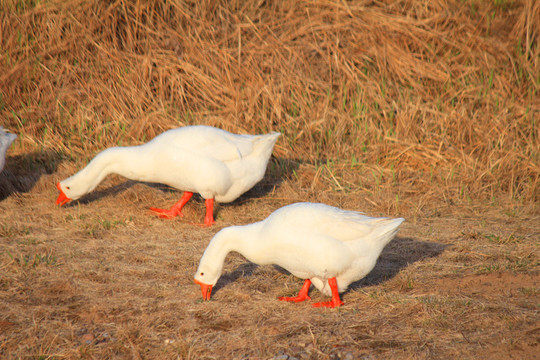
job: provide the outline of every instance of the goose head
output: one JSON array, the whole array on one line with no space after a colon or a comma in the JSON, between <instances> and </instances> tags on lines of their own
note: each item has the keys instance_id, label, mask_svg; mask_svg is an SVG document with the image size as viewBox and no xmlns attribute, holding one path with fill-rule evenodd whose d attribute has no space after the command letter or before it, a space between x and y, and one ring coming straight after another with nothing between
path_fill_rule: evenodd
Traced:
<instances>
[{"instance_id":1,"label":"goose head","mask_svg":"<svg viewBox=\"0 0 540 360\"><path fill-rule=\"evenodd\" d=\"M239 253L249 259L253 256L253 251L247 251L255 247L250 246L254 230L251 228L260 224L259 223L241 226L231 226L222 229L214 236L205 250L201 259L197 270L194 276L195 283L201 286L202 295L204 300L210 300L212 289L220 278L222 273L226 256L229 252L234 251ZM259 227L255 227L256 232ZM254 251L257 251L257 246Z\"/></svg>"},{"instance_id":2,"label":"goose head","mask_svg":"<svg viewBox=\"0 0 540 360\"><path fill-rule=\"evenodd\" d=\"M70 201L78 199L88 192L87 189L80 188L79 184L72 182L69 178L65 180L57 183L56 186L60 193L56 201L56 205L62 206Z\"/></svg>"},{"instance_id":3,"label":"goose head","mask_svg":"<svg viewBox=\"0 0 540 360\"><path fill-rule=\"evenodd\" d=\"M194 282L199 285L200 285L202 294L204 300L210 300L212 289L215 285L221 275L222 270L211 267L205 264L201 263L194 277Z\"/></svg>"},{"instance_id":4,"label":"goose head","mask_svg":"<svg viewBox=\"0 0 540 360\"><path fill-rule=\"evenodd\" d=\"M239 231L235 228L243 228L241 227L229 227L221 230L212 238L201 259L197 270L194 276L194 280L196 284L200 285L202 294L204 300L210 300L212 289L215 285L223 272L224 260L228 253L232 250L240 251L234 247L238 240L237 236Z\"/></svg>"},{"instance_id":5,"label":"goose head","mask_svg":"<svg viewBox=\"0 0 540 360\"><path fill-rule=\"evenodd\" d=\"M67 196L62 188L62 186L60 182L59 181L56 185L56 186L60 192L60 193L56 201L56 205L64 206L67 202L73 200ZM65 189L69 190L69 186Z\"/></svg>"}]
</instances>

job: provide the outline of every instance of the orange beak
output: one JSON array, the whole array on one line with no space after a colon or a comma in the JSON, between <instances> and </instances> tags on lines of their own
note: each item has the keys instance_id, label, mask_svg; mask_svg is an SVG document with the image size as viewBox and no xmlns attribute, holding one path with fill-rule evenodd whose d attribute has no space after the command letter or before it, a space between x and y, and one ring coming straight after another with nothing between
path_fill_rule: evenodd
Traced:
<instances>
[{"instance_id":1,"label":"orange beak","mask_svg":"<svg viewBox=\"0 0 540 360\"><path fill-rule=\"evenodd\" d=\"M195 283L200 285L202 294L204 300L210 300L212 289L212 285L208 285L201 282L195 279L194 281Z\"/></svg>"},{"instance_id":2,"label":"orange beak","mask_svg":"<svg viewBox=\"0 0 540 360\"><path fill-rule=\"evenodd\" d=\"M61 188L60 183L57 183L56 186L60 192L60 193L56 201L56 205L64 206L62 205L64 205L71 200L71 199L67 197Z\"/></svg>"}]
</instances>

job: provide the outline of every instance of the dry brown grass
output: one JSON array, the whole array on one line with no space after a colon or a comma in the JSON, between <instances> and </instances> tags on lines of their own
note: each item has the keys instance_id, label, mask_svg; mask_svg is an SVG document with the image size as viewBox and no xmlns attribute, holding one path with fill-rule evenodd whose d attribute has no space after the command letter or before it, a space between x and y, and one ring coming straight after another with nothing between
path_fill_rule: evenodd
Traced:
<instances>
[{"instance_id":1,"label":"dry brown grass","mask_svg":"<svg viewBox=\"0 0 540 360\"><path fill-rule=\"evenodd\" d=\"M191 281L201 255L213 234L221 227L252 222L267 216L277 207L296 200L295 194L303 190L295 180L286 180L277 188L266 181L236 203L220 207L215 228L201 228L191 225L203 213L204 203L197 200L185 208L186 220L165 221L149 214L148 207L156 202L168 203L177 199L177 192L162 192L145 184L126 182L117 176L107 179L90 202L59 209L53 205L56 192L50 184L73 169L52 175L44 175L28 193L11 196L0 203L2 226L0 230L0 355L4 358L60 358L269 359L279 355L312 359L362 358L433 359L456 357L462 359L534 358L540 344L538 339L539 315L538 237L540 233L538 216L502 214L500 210L484 211L481 217L468 210L456 215L408 219L397 238L387 246L373 272L342 296L346 304L338 309L313 309L309 303L292 304L278 301L277 296L296 294L303 281L271 266L257 267L236 254L230 255L210 302L201 302L200 288ZM320 201L349 208L362 208L370 206L360 195L345 196L332 192L309 196L302 200ZM313 302L321 300L320 294L312 289Z\"/></svg>"},{"instance_id":2,"label":"dry brown grass","mask_svg":"<svg viewBox=\"0 0 540 360\"><path fill-rule=\"evenodd\" d=\"M383 3L330 1L261 3L253 1L196 3L152 2L43 1L35 7L33 1L3 1L0 76L2 93L0 111L5 126L22 135L14 153L48 150L61 156L84 161L106 146L144 142L164 130L182 125L205 123L237 132L280 131L285 135L276 148L276 155L318 170L318 164L331 161L341 167L354 166L352 179L333 190L365 190L363 176L380 178L376 187L398 184L404 188L398 195L406 203L413 192L423 194L412 202L508 199L528 203L538 202L540 85L539 42L540 5L533 1L497 2L404 1Z\"/></svg>"},{"instance_id":3,"label":"dry brown grass","mask_svg":"<svg viewBox=\"0 0 540 360\"><path fill-rule=\"evenodd\" d=\"M4 0L0 1L0 123L20 136L10 151L0 181L0 358L270 358L278 354L319 359L353 356L357 358L532 358L539 350L538 282L539 196L540 8L539 1L267 1L45 1ZM317 311L304 304L282 304L275 297L297 291L301 281L272 267L257 267L238 256L231 256L211 303L202 303L191 276L209 239L221 226L258 221L277 208L296 201L317 201L379 215L405 216L407 220L398 238L387 247L373 273L344 295L346 305L339 310ZM143 143L164 130L190 124L209 124L235 132L256 133L282 131L264 182L244 197L219 209L216 228L199 229L182 220L164 221L147 215L148 206L171 204L179 195L113 176L82 202L61 210L54 206L54 182L73 173L104 147ZM186 218L196 220L205 205L196 201L186 208Z\"/></svg>"}]
</instances>

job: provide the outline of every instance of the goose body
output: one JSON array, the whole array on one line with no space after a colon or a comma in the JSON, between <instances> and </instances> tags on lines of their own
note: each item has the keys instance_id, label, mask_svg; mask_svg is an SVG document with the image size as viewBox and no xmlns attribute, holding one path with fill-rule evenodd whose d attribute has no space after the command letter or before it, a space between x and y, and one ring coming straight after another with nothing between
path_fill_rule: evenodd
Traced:
<instances>
[{"instance_id":1,"label":"goose body","mask_svg":"<svg viewBox=\"0 0 540 360\"><path fill-rule=\"evenodd\" d=\"M275 143L280 134L276 132L264 135L239 135L209 126L188 126L166 131L145 144L137 146L109 148L101 152L83 169L74 175L58 183L57 187L61 192L56 204L63 204L70 200L77 199L93 190L108 174L115 173L132 180L162 183L186 192L181 200L169 210L151 208L163 217L173 217L181 214L182 208L194 192L198 193L206 200L207 212L205 219L205 225L213 224L213 199L224 203L233 201L260 181L263 177Z\"/></svg>"},{"instance_id":2,"label":"goose body","mask_svg":"<svg viewBox=\"0 0 540 360\"><path fill-rule=\"evenodd\" d=\"M5 164L5 159L7 150L13 141L17 138L16 134L6 132L2 126L0 126L0 173L3 169Z\"/></svg>"},{"instance_id":3,"label":"goose body","mask_svg":"<svg viewBox=\"0 0 540 360\"><path fill-rule=\"evenodd\" d=\"M314 306L340 306L339 292L345 291L351 283L365 277L373 268L382 250L393 238L404 219L375 218L366 216L358 212L342 210L328 205L311 203L296 203L277 210L264 220L253 224L225 228L216 234L204 252L195 276L195 282L200 284L205 299L210 298L211 290L221 275L224 261L227 254L232 251L240 253L250 261L260 265L269 264L276 264L298 277L306 280L299 296L292 298L281 298L281 300L298 301L309 299L307 293L311 283L324 294L333 297L331 302L314 304Z\"/></svg>"}]
</instances>

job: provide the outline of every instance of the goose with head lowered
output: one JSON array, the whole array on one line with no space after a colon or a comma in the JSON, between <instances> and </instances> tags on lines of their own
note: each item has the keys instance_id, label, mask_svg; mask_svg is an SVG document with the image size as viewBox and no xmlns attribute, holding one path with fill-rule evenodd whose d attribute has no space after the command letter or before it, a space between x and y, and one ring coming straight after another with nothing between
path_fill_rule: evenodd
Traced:
<instances>
[{"instance_id":1,"label":"goose with head lowered","mask_svg":"<svg viewBox=\"0 0 540 360\"><path fill-rule=\"evenodd\" d=\"M6 132L2 126L0 126L0 173L3 169L5 164L5 159L7 150L12 143L17 137L17 135L15 134Z\"/></svg>"},{"instance_id":2,"label":"goose with head lowered","mask_svg":"<svg viewBox=\"0 0 540 360\"><path fill-rule=\"evenodd\" d=\"M222 229L211 240L202 257L194 278L196 283L200 285L204 300L210 300L212 288L217 282L221 274L227 254L232 251L238 252L250 261L259 265L276 264L305 281L298 295L294 297L281 297L280 300L298 302L311 299L308 294L311 283L324 294L331 297L331 301L314 303L313 307L337 307L343 304L338 293L344 292L350 284L364 277L373 269L382 250L393 238L404 219L374 218L355 211L344 210L323 204L309 203L296 203L278 209L263 221L243 226L233 226Z\"/></svg>"},{"instance_id":3,"label":"goose with head lowered","mask_svg":"<svg viewBox=\"0 0 540 360\"><path fill-rule=\"evenodd\" d=\"M182 214L181 210L196 191L205 199L206 211L204 226L214 224L213 212L214 200L225 203L233 201L250 189L263 178L275 143L280 134L276 132L262 135L245 135L233 134L217 128L201 125L183 127L166 131L145 144L137 146L115 147L107 149L98 154L87 166L74 175L56 184L60 192L55 204L63 205L71 200L75 200L92 191L108 174L115 173L132 180L165 184L184 191L183 198L169 209L150 208L163 218L171 218Z\"/></svg>"}]
</instances>

